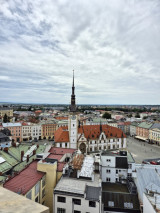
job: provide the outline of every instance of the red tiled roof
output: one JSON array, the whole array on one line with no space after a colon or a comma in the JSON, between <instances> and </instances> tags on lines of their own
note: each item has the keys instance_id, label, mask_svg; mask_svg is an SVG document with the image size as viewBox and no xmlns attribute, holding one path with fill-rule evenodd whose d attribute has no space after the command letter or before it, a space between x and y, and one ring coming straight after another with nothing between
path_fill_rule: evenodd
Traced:
<instances>
[{"instance_id":1,"label":"red tiled roof","mask_svg":"<svg viewBox=\"0 0 160 213\"><path fill-rule=\"evenodd\" d=\"M67 162L58 162L57 169L58 172L62 172L63 170L63 168L66 163Z\"/></svg>"},{"instance_id":2,"label":"red tiled roof","mask_svg":"<svg viewBox=\"0 0 160 213\"><path fill-rule=\"evenodd\" d=\"M24 195L40 180L45 174L45 173L37 171L37 162L39 161L33 161L29 166L17 175L11 179L6 182L3 186L9 190L15 192L15 193L19 193L23 195Z\"/></svg>"},{"instance_id":3,"label":"red tiled roof","mask_svg":"<svg viewBox=\"0 0 160 213\"><path fill-rule=\"evenodd\" d=\"M66 129L69 127L60 127L55 131L54 138L55 142L69 142L69 131Z\"/></svg>"},{"instance_id":4,"label":"red tiled roof","mask_svg":"<svg viewBox=\"0 0 160 213\"><path fill-rule=\"evenodd\" d=\"M63 155L67 153L69 153L73 154L74 153L76 149L64 148L53 147L48 151L51 153L57 155Z\"/></svg>"},{"instance_id":5,"label":"red tiled roof","mask_svg":"<svg viewBox=\"0 0 160 213\"><path fill-rule=\"evenodd\" d=\"M60 120L68 120L68 117L55 117L55 119Z\"/></svg>"},{"instance_id":6,"label":"red tiled roof","mask_svg":"<svg viewBox=\"0 0 160 213\"><path fill-rule=\"evenodd\" d=\"M90 139L95 139L99 138L99 137L101 133L100 129L100 125L83 125L85 126L81 126L78 130L78 133L84 133L85 138ZM111 138L115 137L117 138L126 137L126 136L122 131L122 130L115 127L114 127L107 125L102 125L102 130L105 134L107 138Z\"/></svg>"},{"instance_id":7,"label":"red tiled roof","mask_svg":"<svg viewBox=\"0 0 160 213\"><path fill-rule=\"evenodd\" d=\"M63 153L62 155L58 154L60 155L56 154L50 154L46 157L52 159L57 159L58 161L63 157Z\"/></svg>"},{"instance_id":8,"label":"red tiled roof","mask_svg":"<svg viewBox=\"0 0 160 213\"><path fill-rule=\"evenodd\" d=\"M80 128L78 128L78 133L82 134L83 132L85 137L85 138L90 139L95 139L99 138L99 137L101 133L100 129L100 125L83 125L85 126L80 126ZM122 131L121 129L107 125L102 125L102 130L105 134L107 138L111 138L115 137L117 138L126 137L126 136ZM55 133L55 142L69 142L69 130L68 132L67 127L60 127Z\"/></svg>"},{"instance_id":9,"label":"red tiled roof","mask_svg":"<svg viewBox=\"0 0 160 213\"><path fill-rule=\"evenodd\" d=\"M130 122L124 122L124 125L130 125L132 123Z\"/></svg>"}]
</instances>

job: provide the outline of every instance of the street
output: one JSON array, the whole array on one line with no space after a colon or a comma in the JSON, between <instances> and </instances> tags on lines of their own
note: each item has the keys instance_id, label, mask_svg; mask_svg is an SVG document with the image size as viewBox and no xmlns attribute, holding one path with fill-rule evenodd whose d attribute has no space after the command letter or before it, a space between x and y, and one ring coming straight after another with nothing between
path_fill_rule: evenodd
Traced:
<instances>
[{"instance_id":1,"label":"street","mask_svg":"<svg viewBox=\"0 0 160 213\"><path fill-rule=\"evenodd\" d=\"M131 152L133 157L134 157L136 163L143 163L141 162L145 159L157 158L160 158L160 146L148 144L148 143L140 141L131 137L128 137L127 140L127 147L128 151L130 151Z\"/></svg>"}]
</instances>

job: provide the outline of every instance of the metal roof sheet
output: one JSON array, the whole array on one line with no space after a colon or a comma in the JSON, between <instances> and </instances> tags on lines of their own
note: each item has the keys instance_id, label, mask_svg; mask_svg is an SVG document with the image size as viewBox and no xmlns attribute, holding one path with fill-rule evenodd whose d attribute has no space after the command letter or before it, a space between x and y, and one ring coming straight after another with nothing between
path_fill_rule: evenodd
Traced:
<instances>
[{"instance_id":1,"label":"metal roof sheet","mask_svg":"<svg viewBox=\"0 0 160 213\"><path fill-rule=\"evenodd\" d=\"M88 186L87 184L86 189L86 199L89 200L95 201L99 201L99 197L101 192L101 187Z\"/></svg>"}]
</instances>

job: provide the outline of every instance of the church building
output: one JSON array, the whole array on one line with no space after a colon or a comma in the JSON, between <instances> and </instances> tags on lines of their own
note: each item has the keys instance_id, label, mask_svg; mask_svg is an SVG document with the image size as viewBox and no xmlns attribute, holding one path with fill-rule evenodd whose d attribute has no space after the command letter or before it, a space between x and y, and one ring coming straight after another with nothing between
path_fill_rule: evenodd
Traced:
<instances>
[{"instance_id":1,"label":"church building","mask_svg":"<svg viewBox=\"0 0 160 213\"><path fill-rule=\"evenodd\" d=\"M73 78L72 93L71 97L70 114L68 120L68 127L59 127L55 133L55 146L57 147L68 148L79 149L82 153L93 152L104 150L117 149L121 149L126 148L126 136L121 129L107 125L80 125L79 119L79 115L77 111L76 105L74 79L74 71L73 74Z\"/></svg>"}]
</instances>

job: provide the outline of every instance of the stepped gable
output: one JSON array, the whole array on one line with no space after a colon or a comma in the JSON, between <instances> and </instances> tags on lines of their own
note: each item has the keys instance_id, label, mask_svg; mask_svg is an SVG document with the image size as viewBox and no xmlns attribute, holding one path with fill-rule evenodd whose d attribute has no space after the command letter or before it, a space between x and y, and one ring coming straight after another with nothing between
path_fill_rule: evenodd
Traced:
<instances>
[{"instance_id":1,"label":"stepped gable","mask_svg":"<svg viewBox=\"0 0 160 213\"><path fill-rule=\"evenodd\" d=\"M55 142L69 142L69 134L68 127L59 127L58 130L56 130L54 137Z\"/></svg>"},{"instance_id":2,"label":"stepped gable","mask_svg":"<svg viewBox=\"0 0 160 213\"><path fill-rule=\"evenodd\" d=\"M121 129L118 129L118 128L107 125L101 125L102 130L101 132L100 125L83 125L85 126L80 126L78 129L78 133L80 134L84 134L85 138L90 139L98 139L102 131L103 133L104 131L104 135L105 134L107 138L126 138L126 136Z\"/></svg>"}]
</instances>

